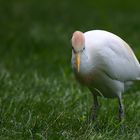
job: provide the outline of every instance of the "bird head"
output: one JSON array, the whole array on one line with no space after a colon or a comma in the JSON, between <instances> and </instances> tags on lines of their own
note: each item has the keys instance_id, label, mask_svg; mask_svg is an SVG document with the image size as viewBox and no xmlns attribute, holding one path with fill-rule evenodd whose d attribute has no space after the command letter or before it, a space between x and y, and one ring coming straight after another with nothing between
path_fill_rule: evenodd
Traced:
<instances>
[{"instance_id":1,"label":"bird head","mask_svg":"<svg viewBox=\"0 0 140 140\"><path fill-rule=\"evenodd\" d=\"M81 57L81 53L84 51L85 47L85 38L83 33L79 31L75 31L73 34L72 39L72 48L74 53L76 57L76 68L79 73L80 70Z\"/></svg>"}]
</instances>

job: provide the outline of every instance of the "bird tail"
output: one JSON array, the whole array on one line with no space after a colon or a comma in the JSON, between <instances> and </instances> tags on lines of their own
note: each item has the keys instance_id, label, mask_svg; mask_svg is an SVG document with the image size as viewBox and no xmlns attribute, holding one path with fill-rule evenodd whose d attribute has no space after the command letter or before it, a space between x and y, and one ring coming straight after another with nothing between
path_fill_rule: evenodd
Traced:
<instances>
[{"instance_id":1,"label":"bird tail","mask_svg":"<svg viewBox=\"0 0 140 140\"><path fill-rule=\"evenodd\" d=\"M140 77L139 77L135 80L140 80Z\"/></svg>"},{"instance_id":2,"label":"bird tail","mask_svg":"<svg viewBox=\"0 0 140 140\"><path fill-rule=\"evenodd\" d=\"M130 81L129 82L125 82L124 87L125 85L125 91L129 90L131 86L132 87L134 84L134 82Z\"/></svg>"},{"instance_id":3,"label":"bird tail","mask_svg":"<svg viewBox=\"0 0 140 140\"><path fill-rule=\"evenodd\" d=\"M138 76L137 80L140 80L140 63L139 65L139 78Z\"/></svg>"},{"instance_id":4,"label":"bird tail","mask_svg":"<svg viewBox=\"0 0 140 140\"><path fill-rule=\"evenodd\" d=\"M136 80L140 80L140 63L139 65L139 75L136 79Z\"/></svg>"}]
</instances>

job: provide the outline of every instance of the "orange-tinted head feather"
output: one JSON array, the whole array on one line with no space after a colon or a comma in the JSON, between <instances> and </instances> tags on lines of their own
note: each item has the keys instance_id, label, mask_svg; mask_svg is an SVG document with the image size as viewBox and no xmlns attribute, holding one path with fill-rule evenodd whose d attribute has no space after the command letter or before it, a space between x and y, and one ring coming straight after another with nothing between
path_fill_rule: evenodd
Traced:
<instances>
[{"instance_id":1,"label":"orange-tinted head feather","mask_svg":"<svg viewBox=\"0 0 140 140\"><path fill-rule=\"evenodd\" d=\"M75 31L73 34L72 39L72 46L73 46L75 50L79 50L83 48L85 44L85 38L83 33L79 31Z\"/></svg>"}]
</instances>

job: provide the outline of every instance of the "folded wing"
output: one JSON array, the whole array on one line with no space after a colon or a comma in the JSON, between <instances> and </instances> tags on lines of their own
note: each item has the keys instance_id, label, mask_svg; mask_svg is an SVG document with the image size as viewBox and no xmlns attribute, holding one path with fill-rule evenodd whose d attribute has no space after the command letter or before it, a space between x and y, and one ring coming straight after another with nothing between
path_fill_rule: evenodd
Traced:
<instances>
[{"instance_id":1,"label":"folded wing","mask_svg":"<svg viewBox=\"0 0 140 140\"><path fill-rule=\"evenodd\" d=\"M140 65L138 61L130 47L129 47L127 43L120 39L116 40L108 40L108 41L104 47L100 50L97 52L99 52L99 56L101 55L103 57L99 57L101 63L100 68L103 71L110 77L113 79L116 79L120 81L125 81L138 80L140 77Z\"/></svg>"}]
</instances>

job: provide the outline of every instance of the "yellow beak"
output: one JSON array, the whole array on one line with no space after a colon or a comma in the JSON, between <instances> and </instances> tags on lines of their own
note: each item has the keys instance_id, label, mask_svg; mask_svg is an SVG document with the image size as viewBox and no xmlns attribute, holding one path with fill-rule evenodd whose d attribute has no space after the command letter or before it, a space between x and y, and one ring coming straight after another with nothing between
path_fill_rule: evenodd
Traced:
<instances>
[{"instance_id":1,"label":"yellow beak","mask_svg":"<svg viewBox=\"0 0 140 140\"><path fill-rule=\"evenodd\" d=\"M77 53L76 56L76 67L78 72L80 71L80 67L81 59L80 61L81 57L80 59L80 53Z\"/></svg>"}]
</instances>

